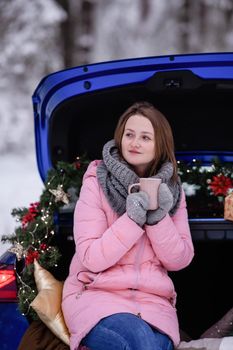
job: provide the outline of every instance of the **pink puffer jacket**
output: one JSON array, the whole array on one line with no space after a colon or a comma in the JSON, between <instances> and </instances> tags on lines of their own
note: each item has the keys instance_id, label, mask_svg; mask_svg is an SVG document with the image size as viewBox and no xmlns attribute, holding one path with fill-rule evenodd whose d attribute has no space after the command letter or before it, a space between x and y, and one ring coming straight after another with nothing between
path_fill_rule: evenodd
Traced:
<instances>
[{"instance_id":1,"label":"pink puffer jacket","mask_svg":"<svg viewBox=\"0 0 233 350\"><path fill-rule=\"evenodd\" d=\"M175 215L171 218L168 214L156 225L140 227L125 214L119 217L110 207L97 181L96 170L99 161L92 161L89 166L83 180L83 184L74 215L74 235L76 246L76 252L71 262L69 275L64 283L62 307L65 319L71 335L71 350L77 349L82 339L102 318L118 312L128 312L139 316L152 325L170 336L176 346L179 342L179 330L177 316L175 307L176 295L172 281L168 276L167 271L173 271L185 268L192 260L194 252L190 231L188 223L185 197L183 191L180 205Z\"/></svg>"}]
</instances>

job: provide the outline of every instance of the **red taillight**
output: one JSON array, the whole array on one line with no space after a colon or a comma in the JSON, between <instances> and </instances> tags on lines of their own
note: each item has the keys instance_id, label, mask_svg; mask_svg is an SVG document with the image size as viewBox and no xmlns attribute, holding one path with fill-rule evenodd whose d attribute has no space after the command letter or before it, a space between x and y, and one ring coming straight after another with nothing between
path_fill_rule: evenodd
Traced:
<instances>
[{"instance_id":1,"label":"red taillight","mask_svg":"<svg viewBox=\"0 0 233 350\"><path fill-rule=\"evenodd\" d=\"M14 281L15 281L15 276L14 271L10 270L0 270L0 289Z\"/></svg>"},{"instance_id":2,"label":"red taillight","mask_svg":"<svg viewBox=\"0 0 233 350\"><path fill-rule=\"evenodd\" d=\"M17 297L17 292L16 281L15 272L16 271L8 269L10 270L5 269L3 270L0 269L0 302L12 301L16 301Z\"/></svg>"},{"instance_id":3,"label":"red taillight","mask_svg":"<svg viewBox=\"0 0 233 350\"><path fill-rule=\"evenodd\" d=\"M0 303L7 302L17 302L17 284L15 267L16 255L8 251L6 251L0 258Z\"/></svg>"}]
</instances>

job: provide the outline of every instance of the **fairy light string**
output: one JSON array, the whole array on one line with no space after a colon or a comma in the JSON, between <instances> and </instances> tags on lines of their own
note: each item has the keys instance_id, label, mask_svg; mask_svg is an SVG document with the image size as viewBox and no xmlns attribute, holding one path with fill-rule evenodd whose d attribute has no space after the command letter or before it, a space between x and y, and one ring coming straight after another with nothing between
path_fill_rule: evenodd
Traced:
<instances>
[{"instance_id":1,"label":"fairy light string","mask_svg":"<svg viewBox=\"0 0 233 350\"><path fill-rule=\"evenodd\" d=\"M30 203L29 208L14 208L11 215L16 219L17 225L13 235L2 236L2 241L12 243L12 247L8 250L16 255L16 265L15 272L17 279L17 292L19 309L24 315L33 319L38 319L38 316L30 305L37 294L36 284L34 277L34 267L33 263L36 258L41 266L48 270L59 268L59 264L61 256L56 240L56 227L54 221L54 215L58 212L60 208L66 206L66 208L72 210L78 197L82 181L83 174L84 174L90 161L85 156L77 158L74 163L58 162L55 167L49 170L44 188L38 202ZM21 265L21 270L17 271L19 265Z\"/></svg>"},{"instance_id":2,"label":"fairy light string","mask_svg":"<svg viewBox=\"0 0 233 350\"><path fill-rule=\"evenodd\" d=\"M213 160L205 163L195 158L190 161L178 161L178 173L181 179L183 188L185 192L189 217L194 218L218 217L223 218L224 214L224 203L226 196L233 191L233 164L230 162L222 162L217 158L211 159Z\"/></svg>"}]
</instances>

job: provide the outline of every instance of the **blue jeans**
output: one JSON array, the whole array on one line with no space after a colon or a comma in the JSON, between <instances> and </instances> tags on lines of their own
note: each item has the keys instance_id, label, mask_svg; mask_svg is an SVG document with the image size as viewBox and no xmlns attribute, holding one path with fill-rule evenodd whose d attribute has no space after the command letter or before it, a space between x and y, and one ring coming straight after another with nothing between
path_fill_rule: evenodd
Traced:
<instances>
[{"instance_id":1,"label":"blue jeans","mask_svg":"<svg viewBox=\"0 0 233 350\"><path fill-rule=\"evenodd\" d=\"M133 314L127 313L117 313L102 319L87 335L82 341L82 345L86 346L92 350L173 350L174 348L171 339L166 335L151 327L150 325L140 318Z\"/></svg>"}]
</instances>

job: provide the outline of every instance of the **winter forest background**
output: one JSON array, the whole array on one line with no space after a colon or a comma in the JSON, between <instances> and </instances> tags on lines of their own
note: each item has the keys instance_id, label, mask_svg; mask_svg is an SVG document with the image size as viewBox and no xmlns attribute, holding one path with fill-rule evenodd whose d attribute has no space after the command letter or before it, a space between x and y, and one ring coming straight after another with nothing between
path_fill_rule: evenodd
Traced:
<instances>
[{"instance_id":1,"label":"winter forest background","mask_svg":"<svg viewBox=\"0 0 233 350\"><path fill-rule=\"evenodd\" d=\"M38 83L45 75L61 69L84 64L126 58L200 52L225 52L233 51L233 0L109 0L0 0L0 126L0 177L1 185L0 218L0 235L13 233L16 224L11 215L11 210L16 207L28 206L32 202L38 200L43 189L43 185L37 169L35 154L33 117L31 97ZM0 255L9 247L0 243Z\"/></svg>"}]
</instances>

